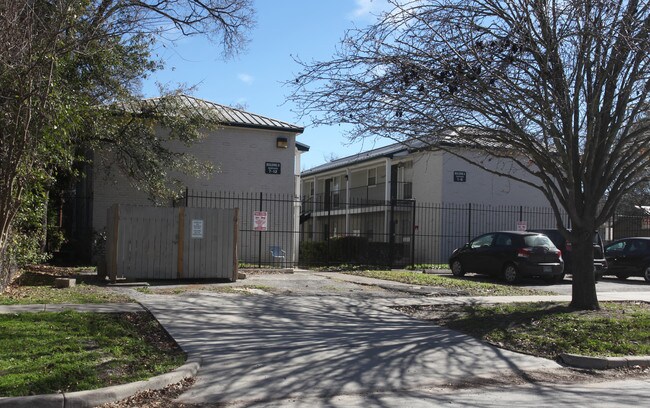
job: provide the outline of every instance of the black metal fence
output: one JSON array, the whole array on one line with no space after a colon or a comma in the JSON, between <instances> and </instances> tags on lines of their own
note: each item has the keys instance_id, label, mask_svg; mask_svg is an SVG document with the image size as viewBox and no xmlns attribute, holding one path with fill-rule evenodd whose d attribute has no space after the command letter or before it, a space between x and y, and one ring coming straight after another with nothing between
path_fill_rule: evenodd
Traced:
<instances>
[{"instance_id":1,"label":"black metal fence","mask_svg":"<svg viewBox=\"0 0 650 408\"><path fill-rule=\"evenodd\" d=\"M298 224L300 205L299 200L290 194L239 192L224 192L196 191L188 190L180 204L189 207L214 208L239 208L239 237L238 241L239 261L252 266L272 265L278 267L291 267L298 265L298 241L299 235Z\"/></svg>"},{"instance_id":2,"label":"black metal fence","mask_svg":"<svg viewBox=\"0 0 650 408\"><path fill-rule=\"evenodd\" d=\"M650 215L645 210L639 209L637 210L631 210L624 213L617 213L612 218L605 229L604 238L608 241L629 237L646 237L650 236Z\"/></svg>"},{"instance_id":3,"label":"black metal fence","mask_svg":"<svg viewBox=\"0 0 650 408\"><path fill-rule=\"evenodd\" d=\"M498 206L479 204L420 203L412 199L384 200L354 196L343 200L324 195L299 198L289 194L250 192L217 192L188 190L183 198L174 204L192 207L221 208L239 208L239 258L241 262L254 266L270 265L284 267L336 264L376 264L396 266L446 263L451 251L477 235L496 230L514 230L521 227L534 228L556 228L556 219L550 207L518 206ZM59 215L57 222L67 238L60 256L74 258L78 261L90 259L91 245L96 232L92 231L92 196L70 194L63 197L55 209ZM615 214L600 230L604 242L631 236L650 236L650 214L640 209ZM568 226L568 217L563 215L563 224Z\"/></svg>"},{"instance_id":4,"label":"black metal fence","mask_svg":"<svg viewBox=\"0 0 650 408\"><path fill-rule=\"evenodd\" d=\"M497 230L511 230L537 228L555 228L557 224L556 217L551 208L522 206L496 206L480 204L418 203L414 200L395 200L379 203L375 201L363 205L358 202L344 203L333 209L319 210L327 207L316 203L310 207L311 200L303 200L303 222L301 226L301 262L308 264L326 263L379 264L393 266L402 266L418 264L437 264L446 263L452 251L477 235ZM568 223L566 215L563 222Z\"/></svg>"},{"instance_id":5,"label":"black metal fence","mask_svg":"<svg viewBox=\"0 0 650 408\"><path fill-rule=\"evenodd\" d=\"M412 199L386 201L374 200L353 200L346 202L326 200L321 197L299 199L288 194L231 192L187 191L183 201L177 204L193 207L222 208L240 208L239 261L254 266L271 265L284 267L338 264L377 264L394 266L445 263L451 251L476 235L495 230L512 230L526 226L530 228L552 228L556 225L555 216L549 207L499 206L468 204L438 204L418 203Z\"/></svg>"}]
</instances>

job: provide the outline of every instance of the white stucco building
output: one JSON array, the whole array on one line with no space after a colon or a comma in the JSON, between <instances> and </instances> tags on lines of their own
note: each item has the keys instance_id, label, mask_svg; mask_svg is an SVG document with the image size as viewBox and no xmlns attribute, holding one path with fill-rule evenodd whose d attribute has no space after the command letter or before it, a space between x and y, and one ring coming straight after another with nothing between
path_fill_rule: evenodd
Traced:
<instances>
[{"instance_id":1,"label":"white stucco building","mask_svg":"<svg viewBox=\"0 0 650 408\"><path fill-rule=\"evenodd\" d=\"M413 255L416 262L444 261L453 248L466 241L469 235L476 235L491 229L516 229L520 220L530 226L548 225L552 218L539 221L523 214L523 207L548 207L548 202L542 193L531 186L504 176L498 176L463 159L459 155L482 161L482 166L533 181L513 160L488 156L484 152L462 145L447 145L444 150L415 142L408 144L398 143L329 162L301 173L303 209L301 232L303 240L321 240L326 237L365 236L371 241L392 241L400 245L398 257ZM476 211L498 211L506 206L512 208L513 218L495 216L490 220ZM472 220L472 204L475 212Z\"/></svg>"}]
</instances>

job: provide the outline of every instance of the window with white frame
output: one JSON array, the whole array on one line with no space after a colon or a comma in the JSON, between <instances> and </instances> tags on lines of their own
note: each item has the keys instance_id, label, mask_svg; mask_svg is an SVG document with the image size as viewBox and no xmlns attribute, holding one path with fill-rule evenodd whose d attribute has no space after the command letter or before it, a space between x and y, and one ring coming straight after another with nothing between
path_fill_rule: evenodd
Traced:
<instances>
[{"instance_id":1,"label":"window with white frame","mask_svg":"<svg viewBox=\"0 0 650 408\"><path fill-rule=\"evenodd\" d=\"M376 167L371 169L368 169L367 185L369 186L373 186L376 185L377 173Z\"/></svg>"}]
</instances>

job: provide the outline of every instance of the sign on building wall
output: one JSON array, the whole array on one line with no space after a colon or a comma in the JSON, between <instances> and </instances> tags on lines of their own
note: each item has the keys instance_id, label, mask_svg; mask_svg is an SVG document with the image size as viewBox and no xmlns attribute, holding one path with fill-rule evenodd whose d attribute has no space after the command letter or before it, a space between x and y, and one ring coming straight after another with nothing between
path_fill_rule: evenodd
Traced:
<instances>
[{"instance_id":1,"label":"sign on building wall","mask_svg":"<svg viewBox=\"0 0 650 408\"><path fill-rule=\"evenodd\" d=\"M197 219L193 219L191 223L191 237L194 238L200 239L204 238L204 224L203 220Z\"/></svg>"},{"instance_id":2,"label":"sign on building wall","mask_svg":"<svg viewBox=\"0 0 650 408\"><path fill-rule=\"evenodd\" d=\"M265 162L265 173L268 174L281 174L281 163L279 162Z\"/></svg>"},{"instance_id":3,"label":"sign on building wall","mask_svg":"<svg viewBox=\"0 0 650 408\"><path fill-rule=\"evenodd\" d=\"M254 211L253 218L253 227L254 231L267 231L268 227L268 212L266 211Z\"/></svg>"},{"instance_id":4,"label":"sign on building wall","mask_svg":"<svg viewBox=\"0 0 650 408\"><path fill-rule=\"evenodd\" d=\"M456 182L466 182L466 172L464 171L454 171L453 174L453 181Z\"/></svg>"}]
</instances>

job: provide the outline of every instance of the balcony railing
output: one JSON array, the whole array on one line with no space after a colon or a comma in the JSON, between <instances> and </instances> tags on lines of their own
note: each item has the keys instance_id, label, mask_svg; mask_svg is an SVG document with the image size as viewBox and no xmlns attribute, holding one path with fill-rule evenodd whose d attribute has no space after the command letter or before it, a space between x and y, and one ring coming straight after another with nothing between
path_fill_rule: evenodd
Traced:
<instances>
[{"instance_id":1,"label":"balcony railing","mask_svg":"<svg viewBox=\"0 0 650 408\"><path fill-rule=\"evenodd\" d=\"M335 190L328 193L322 193L311 196L303 196L302 201L302 212L308 212L331 211L349 208L361 208L387 204L386 197L386 183L379 183L375 185L350 188L349 190L343 189ZM396 182L392 183L390 196L392 200L402 200L412 198L412 182Z\"/></svg>"}]
</instances>

